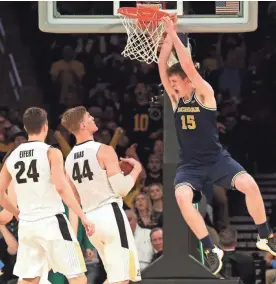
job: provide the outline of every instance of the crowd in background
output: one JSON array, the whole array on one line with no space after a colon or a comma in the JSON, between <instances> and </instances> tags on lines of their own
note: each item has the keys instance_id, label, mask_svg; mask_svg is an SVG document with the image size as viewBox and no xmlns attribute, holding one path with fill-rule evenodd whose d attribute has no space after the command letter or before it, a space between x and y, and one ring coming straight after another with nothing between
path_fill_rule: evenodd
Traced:
<instances>
[{"instance_id":1,"label":"crowd in background","mask_svg":"<svg viewBox=\"0 0 276 284\"><path fill-rule=\"evenodd\" d=\"M75 35L46 34L39 31L37 27L37 7L35 3L30 3L17 12L22 40L31 50L33 58L33 67L37 75L37 80L44 93L44 107L49 113L49 134L46 142L61 149L65 159L74 143L74 139L60 124L59 116L68 108L83 104L94 118L99 129L94 137L96 141L112 145L119 157L128 156L140 160L143 166L143 171L135 187L124 199L124 208L134 234L139 253L140 264L142 269L162 255L163 247L163 186L162 161L163 151L163 104L152 103L150 98L160 95L160 80L156 64L149 65L127 59L121 56L126 40L126 35ZM276 59L275 38L273 31L276 23L276 6L273 2L260 5L261 20L257 32L245 34L201 34L191 35L194 60L200 63L200 72L214 89L218 105L218 127L221 143L250 173L263 172L268 173L275 172L276 149L274 145L276 134L276 102L274 91L276 84L274 73ZM209 227L215 231L218 243L227 243L223 246L234 249L237 235L229 226L226 191L216 187L212 196L207 196L207 202L211 210L214 203L218 213L213 215L209 209L207 219ZM0 111L0 162L4 161L6 153L27 139L22 123L20 111L9 106L1 106ZM14 220L6 226L0 226L3 237L0 241L0 260L5 263L4 274L0 279L1 283L5 283L12 278L12 268L15 262L17 247L17 221ZM93 248L84 245L83 250L85 254L88 266L89 283L102 283L104 277L99 259ZM275 260L266 255L267 265L276 269ZM248 276L250 280L243 282L252 284L253 279Z\"/></svg>"}]
</instances>

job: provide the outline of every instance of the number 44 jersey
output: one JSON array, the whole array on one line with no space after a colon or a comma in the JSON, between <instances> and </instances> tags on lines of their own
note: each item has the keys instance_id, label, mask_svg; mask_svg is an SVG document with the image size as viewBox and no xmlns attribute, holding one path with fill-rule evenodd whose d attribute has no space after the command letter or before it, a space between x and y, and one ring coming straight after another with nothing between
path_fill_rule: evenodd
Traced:
<instances>
[{"instance_id":1,"label":"number 44 jersey","mask_svg":"<svg viewBox=\"0 0 276 284\"><path fill-rule=\"evenodd\" d=\"M51 181L51 176L50 165L47 154L49 149L51 146L39 141L30 141L20 145L16 149L11 152L6 161L7 168L12 177L12 182L16 193L18 206L20 211L20 220L31 221L35 221L56 215L64 212L64 207L61 199L54 185Z\"/></svg>"},{"instance_id":2,"label":"number 44 jersey","mask_svg":"<svg viewBox=\"0 0 276 284\"><path fill-rule=\"evenodd\" d=\"M97 208L111 203L116 202L122 203L122 199L114 193L109 183L106 171L101 167L98 161L97 156L99 149L102 144L94 141L90 140L85 142L75 145L69 154L66 159L65 166L66 172L75 186L78 192L80 197L83 210L87 213Z\"/></svg>"}]
</instances>

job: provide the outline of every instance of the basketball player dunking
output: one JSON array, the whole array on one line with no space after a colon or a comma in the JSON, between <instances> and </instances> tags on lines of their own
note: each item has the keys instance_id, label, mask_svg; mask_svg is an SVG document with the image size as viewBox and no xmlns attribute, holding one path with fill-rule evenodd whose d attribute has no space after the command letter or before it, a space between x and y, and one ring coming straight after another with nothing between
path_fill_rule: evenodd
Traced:
<instances>
[{"instance_id":1,"label":"basketball player dunking","mask_svg":"<svg viewBox=\"0 0 276 284\"><path fill-rule=\"evenodd\" d=\"M84 260L80 246L64 213L64 208L62 200L80 217L88 235L92 234L94 230L93 226L87 219L75 197L65 175L63 158L61 152L44 143L48 130L47 113L42 109L33 107L26 110L23 117L24 126L28 134L28 142L22 144L12 151L6 160L0 174L0 191L1 195L0 202L2 206L16 216L19 214L19 229L18 233L19 245L17 256L17 260L14 269L14 274L23 279L23 283L39 283L45 269L53 269L54 272L59 272L65 275L68 279L70 283L87 283L86 277L84 273L86 269ZM5 198L3 199L5 191L8 187L11 181L13 183L19 210Z\"/></svg>"},{"instance_id":2,"label":"basketball player dunking","mask_svg":"<svg viewBox=\"0 0 276 284\"><path fill-rule=\"evenodd\" d=\"M161 80L172 103L177 137L180 147L180 161L175 178L175 195L182 214L188 225L202 243L204 247L209 267L213 274L217 274L222 267L222 261L223 251L216 247L210 237L203 219L199 212L194 208L192 203L197 202L201 199L201 192L204 182L208 180L225 188L234 188L245 194L247 208L258 229L259 235L257 242L257 247L262 250L267 251L276 257L276 241L268 224L263 201L258 187L253 178L244 170L242 166L230 157L229 153L223 150L219 141L216 123L216 102L213 89L198 73L191 58L188 50L179 39L171 19L167 17L163 19L166 29L167 35L161 50L158 63ZM167 62L174 46L180 62L168 68Z\"/></svg>"},{"instance_id":3,"label":"basketball player dunking","mask_svg":"<svg viewBox=\"0 0 276 284\"><path fill-rule=\"evenodd\" d=\"M85 212L88 219L95 224L95 233L90 237L90 241L97 250L103 262L107 275L107 281L104 283L111 283L128 284L130 280L135 282L141 279L140 274L139 263L134 238L127 218L122 208L122 197L128 194L134 185L136 180L142 169L140 163L133 159L122 159L132 165L133 169L128 175L124 176L121 171L116 153L112 147L93 141L93 135L98 129L92 116L88 113L84 107L76 107L65 112L62 117L62 125L72 133L76 138L77 143L67 157L65 164L66 171L71 180L72 186L81 201L82 207Z\"/></svg>"}]
</instances>

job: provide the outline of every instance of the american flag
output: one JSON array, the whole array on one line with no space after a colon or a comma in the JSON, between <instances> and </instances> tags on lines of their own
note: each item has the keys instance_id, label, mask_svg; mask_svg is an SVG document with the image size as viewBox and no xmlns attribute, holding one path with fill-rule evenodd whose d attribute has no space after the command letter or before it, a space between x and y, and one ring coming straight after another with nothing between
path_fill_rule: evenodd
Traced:
<instances>
[{"instance_id":1,"label":"american flag","mask_svg":"<svg viewBox=\"0 0 276 284\"><path fill-rule=\"evenodd\" d=\"M229 15L238 14L240 10L239 1L215 1L216 3L216 14L219 15Z\"/></svg>"}]
</instances>

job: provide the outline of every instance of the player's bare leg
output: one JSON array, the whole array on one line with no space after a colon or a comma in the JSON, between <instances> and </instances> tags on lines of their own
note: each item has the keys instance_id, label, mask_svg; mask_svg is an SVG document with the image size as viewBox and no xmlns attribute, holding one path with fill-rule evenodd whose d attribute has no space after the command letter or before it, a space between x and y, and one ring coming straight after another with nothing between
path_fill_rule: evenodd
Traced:
<instances>
[{"instance_id":1,"label":"player's bare leg","mask_svg":"<svg viewBox=\"0 0 276 284\"><path fill-rule=\"evenodd\" d=\"M270 252L272 255L276 256L276 240L273 235L268 223L267 220L264 204L260 191L258 186L252 177L249 174L245 173L237 176L235 180L235 185L236 189L245 194L245 198L248 211L257 226L259 234L259 238L257 242L257 247L262 250Z\"/></svg>"},{"instance_id":2,"label":"player's bare leg","mask_svg":"<svg viewBox=\"0 0 276 284\"><path fill-rule=\"evenodd\" d=\"M192 189L188 186L184 185L185 186L178 187L175 192L176 198L178 205L180 208L182 215L190 228L194 233L196 235L198 239L202 239L208 235L208 231L206 227L205 223L201 215L195 208L192 203L193 197L193 193Z\"/></svg>"},{"instance_id":3,"label":"player's bare leg","mask_svg":"<svg viewBox=\"0 0 276 284\"><path fill-rule=\"evenodd\" d=\"M87 284L87 279L85 275L83 275L81 276L69 279L68 280L69 283L72 284Z\"/></svg>"},{"instance_id":4,"label":"player's bare leg","mask_svg":"<svg viewBox=\"0 0 276 284\"><path fill-rule=\"evenodd\" d=\"M188 185L184 185L177 188L175 192L177 202L183 217L187 223L189 227L194 233L198 239L202 241L205 250L208 263L211 271L215 275L220 271L222 267L222 263L223 251L215 247L210 237L205 223L203 218L193 205L192 203L194 194L192 189Z\"/></svg>"},{"instance_id":5,"label":"player's bare leg","mask_svg":"<svg viewBox=\"0 0 276 284\"><path fill-rule=\"evenodd\" d=\"M35 277L37 278L26 278L21 281L20 282L20 283L25 284L39 284L40 280L40 277Z\"/></svg>"}]
</instances>

